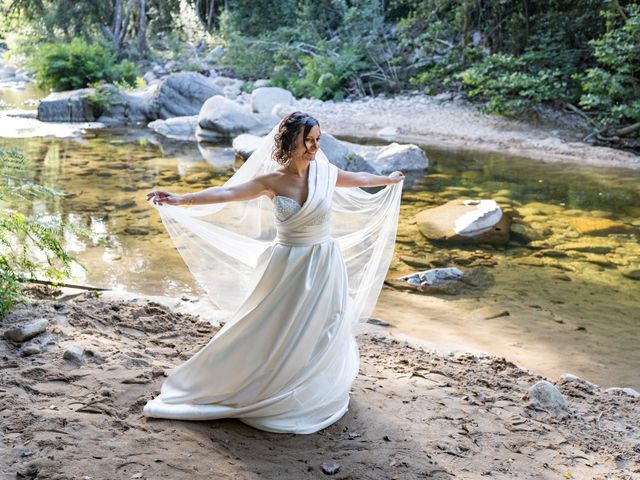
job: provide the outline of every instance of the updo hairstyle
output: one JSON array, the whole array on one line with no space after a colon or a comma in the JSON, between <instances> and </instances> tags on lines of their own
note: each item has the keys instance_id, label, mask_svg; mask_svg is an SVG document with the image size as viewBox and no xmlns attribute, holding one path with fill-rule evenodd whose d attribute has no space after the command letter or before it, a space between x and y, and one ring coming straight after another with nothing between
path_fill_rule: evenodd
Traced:
<instances>
[{"instance_id":1,"label":"updo hairstyle","mask_svg":"<svg viewBox=\"0 0 640 480\"><path fill-rule=\"evenodd\" d=\"M289 164L295 147L295 141L299 132L304 127L302 134L304 140L311 129L315 126L319 126L319 122L313 117L305 113L299 112L293 112L287 116L281 121L278 131L274 137L275 144L273 152L273 158L280 165L285 166Z\"/></svg>"}]
</instances>

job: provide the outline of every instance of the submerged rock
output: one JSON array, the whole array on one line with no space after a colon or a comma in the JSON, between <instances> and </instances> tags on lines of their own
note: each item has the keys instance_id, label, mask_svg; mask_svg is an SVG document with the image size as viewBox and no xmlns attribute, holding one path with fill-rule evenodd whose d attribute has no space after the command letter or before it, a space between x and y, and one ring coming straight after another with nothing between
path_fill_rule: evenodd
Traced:
<instances>
[{"instance_id":1,"label":"submerged rock","mask_svg":"<svg viewBox=\"0 0 640 480\"><path fill-rule=\"evenodd\" d=\"M569 220L569 225L580 234L587 235L606 235L614 233L627 233L633 230L631 226L624 223L604 218L581 217L579 218L574 218Z\"/></svg>"}]
</instances>

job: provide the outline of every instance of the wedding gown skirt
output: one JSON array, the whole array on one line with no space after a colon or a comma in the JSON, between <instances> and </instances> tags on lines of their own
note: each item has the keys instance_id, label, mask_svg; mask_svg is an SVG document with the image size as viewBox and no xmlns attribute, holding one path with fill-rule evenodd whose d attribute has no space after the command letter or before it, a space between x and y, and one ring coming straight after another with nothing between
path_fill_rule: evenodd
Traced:
<instances>
[{"instance_id":1,"label":"wedding gown skirt","mask_svg":"<svg viewBox=\"0 0 640 480\"><path fill-rule=\"evenodd\" d=\"M356 342L352 332L353 314L348 292L347 271L338 245L330 236L331 193L335 185L335 170L326 192L315 186L315 162L311 163L309 175L309 193L307 202L302 207L287 197L275 197L277 237L275 242L262 253L256 271L257 283L240 308L211 341L189 360L171 373L164 383L159 396L146 404L144 411L145 416L186 420L207 420L232 417L259 429L274 432L313 433L332 424L344 415L348 408L350 388L358 372L359 358Z\"/></svg>"}]
</instances>

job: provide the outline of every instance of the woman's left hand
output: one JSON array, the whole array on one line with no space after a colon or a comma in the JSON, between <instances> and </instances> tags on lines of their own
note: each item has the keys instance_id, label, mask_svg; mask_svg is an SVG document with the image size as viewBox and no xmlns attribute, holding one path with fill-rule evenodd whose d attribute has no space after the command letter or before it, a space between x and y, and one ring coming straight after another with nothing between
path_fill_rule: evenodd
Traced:
<instances>
[{"instance_id":1,"label":"woman's left hand","mask_svg":"<svg viewBox=\"0 0 640 480\"><path fill-rule=\"evenodd\" d=\"M394 171L388 176L389 180L390 178L394 184L402 182L405 178L405 175L400 171Z\"/></svg>"}]
</instances>

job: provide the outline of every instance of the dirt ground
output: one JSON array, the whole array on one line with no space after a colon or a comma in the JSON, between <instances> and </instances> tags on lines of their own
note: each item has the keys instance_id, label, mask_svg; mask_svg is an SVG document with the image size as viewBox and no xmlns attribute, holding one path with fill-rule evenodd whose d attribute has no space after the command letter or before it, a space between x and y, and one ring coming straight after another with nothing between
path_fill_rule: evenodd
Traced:
<instances>
[{"instance_id":1,"label":"dirt ground","mask_svg":"<svg viewBox=\"0 0 640 480\"><path fill-rule=\"evenodd\" d=\"M465 353L444 355L393 338L384 329L372 327L358 337L361 354L361 371L355 382L349 412L332 426L311 436L263 433L234 420L193 422L147 419L142 415L142 405L157 394L167 372L191 356L215 334L217 327L149 300L104 299L88 293L57 298L43 296L13 310L1 330L42 318L49 320L47 331L30 342L38 342L42 352L24 356L24 346L0 339L0 409L2 417L2 439L0 445L0 479L205 479L307 479L327 477L322 468L339 466L335 479L485 479L640 479L640 398L606 392L580 379L555 381L568 403L568 412L559 416L529 403L527 389L543 378L498 357ZM69 345L78 343L86 349L82 361L64 360L63 353Z\"/></svg>"}]
</instances>

